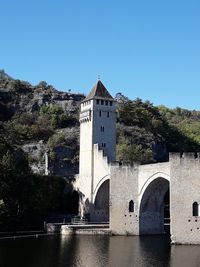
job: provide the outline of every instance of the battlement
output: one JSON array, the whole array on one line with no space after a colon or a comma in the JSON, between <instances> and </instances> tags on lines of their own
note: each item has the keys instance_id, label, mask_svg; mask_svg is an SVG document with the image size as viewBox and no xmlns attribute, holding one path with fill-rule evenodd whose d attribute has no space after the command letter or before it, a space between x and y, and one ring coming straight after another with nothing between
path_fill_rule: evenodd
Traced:
<instances>
[{"instance_id":1,"label":"battlement","mask_svg":"<svg viewBox=\"0 0 200 267\"><path fill-rule=\"evenodd\" d=\"M191 160L189 161L194 160L200 160L200 152L171 152L173 153L169 153L169 161L176 160Z\"/></svg>"}]
</instances>

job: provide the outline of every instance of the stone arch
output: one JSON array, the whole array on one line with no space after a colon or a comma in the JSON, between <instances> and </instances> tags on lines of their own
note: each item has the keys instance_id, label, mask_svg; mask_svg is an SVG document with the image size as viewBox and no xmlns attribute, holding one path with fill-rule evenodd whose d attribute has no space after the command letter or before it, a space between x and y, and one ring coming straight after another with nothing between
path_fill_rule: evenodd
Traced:
<instances>
[{"instance_id":1,"label":"stone arch","mask_svg":"<svg viewBox=\"0 0 200 267\"><path fill-rule=\"evenodd\" d=\"M99 222L108 222L109 220L109 200L110 182L110 178L109 180L107 175L107 179L102 179L95 191L96 191L95 195L94 196L94 200L92 216L92 221Z\"/></svg>"},{"instance_id":2,"label":"stone arch","mask_svg":"<svg viewBox=\"0 0 200 267\"><path fill-rule=\"evenodd\" d=\"M140 215L139 226L139 230L140 234L163 234L164 232L164 202L165 196L169 189L169 176L163 177L163 173L161 177L161 173L158 173L149 178L141 190L140 201L139 213Z\"/></svg>"},{"instance_id":3,"label":"stone arch","mask_svg":"<svg viewBox=\"0 0 200 267\"><path fill-rule=\"evenodd\" d=\"M141 188L139 192L139 209L140 207L141 201L144 194L144 193L149 185L155 180L162 177L164 179L165 179L170 182L170 176L167 174L163 172L156 172L156 173L149 177L145 182Z\"/></svg>"},{"instance_id":4,"label":"stone arch","mask_svg":"<svg viewBox=\"0 0 200 267\"><path fill-rule=\"evenodd\" d=\"M101 186L106 180L110 180L110 179L109 175L105 175L105 176L101 178L97 184L93 193L93 196L94 202L98 191Z\"/></svg>"}]
</instances>

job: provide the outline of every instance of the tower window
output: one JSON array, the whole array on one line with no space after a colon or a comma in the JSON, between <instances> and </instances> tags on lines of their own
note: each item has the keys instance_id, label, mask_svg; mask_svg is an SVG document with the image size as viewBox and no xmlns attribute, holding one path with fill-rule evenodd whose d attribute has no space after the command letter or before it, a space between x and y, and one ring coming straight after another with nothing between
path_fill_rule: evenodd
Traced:
<instances>
[{"instance_id":1,"label":"tower window","mask_svg":"<svg viewBox=\"0 0 200 267\"><path fill-rule=\"evenodd\" d=\"M101 105L104 105L104 101L102 99L101 101Z\"/></svg>"},{"instance_id":2,"label":"tower window","mask_svg":"<svg viewBox=\"0 0 200 267\"><path fill-rule=\"evenodd\" d=\"M101 128L101 132L104 132L104 126L101 126L100 130Z\"/></svg>"},{"instance_id":3,"label":"tower window","mask_svg":"<svg viewBox=\"0 0 200 267\"><path fill-rule=\"evenodd\" d=\"M199 215L198 207L199 209L198 205L199 206L197 202L194 202L193 205L193 216L199 216Z\"/></svg>"},{"instance_id":4,"label":"tower window","mask_svg":"<svg viewBox=\"0 0 200 267\"><path fill-rule=\"evenodd\" d=\"M110 106L112 106L113 102L111 100L110 102Z\"/></svg>"},{"instance_id":5,"label":"tower window","mask_svg":"<svg viewBox=\"0 0 200 267\"><path fill-rule=\"evenodd\" d=\"M101 118L101 111L99 111L99 115Z\"/></svg>"},{"instance_id":6,"label":"tower window","mask_svg":"<svg viewBox=\"0 0 200 267\"><path fill-rule=\"evenodd\" d=\"M108 101L105 101L105 105L108 105Z\"/></svg>"},{"instance_id":7,"label":"tower window","mask_svg":"<svg viewBox=\"0 0 200 267\"><path fill-rule=\"evenodd\" d=\"M105 148L106 147L106 143L102 143L102 148Z\"/></svg>"},{"instance_id":8,"label":"tower window","mask_svg":"<svg viewBox=\"0 0 200 267\"><path fill-rule=\"evenodd\" d=\"M99 104L99 99L97 99L96 102L96 104Z\"/></svg>"},{"instance_id":9,"label":"tower window","mask_svg":"<svg viewBox=\"0 0 200 267\"><path fill-rule=\"evenodd\" d=\"M110 114L108 113L110 112L107 112L107 116L108 118Z\"/></svg>"},{"instance_id":10,"label":"tower window","mask_svg":"<svg viewBox=\"0 0 200 267\"><path fill-rule=\"evenodd\" d=\"M129 212L134 212L134 203L132 199L129 203Z\"/></svg>"}]
</instances>

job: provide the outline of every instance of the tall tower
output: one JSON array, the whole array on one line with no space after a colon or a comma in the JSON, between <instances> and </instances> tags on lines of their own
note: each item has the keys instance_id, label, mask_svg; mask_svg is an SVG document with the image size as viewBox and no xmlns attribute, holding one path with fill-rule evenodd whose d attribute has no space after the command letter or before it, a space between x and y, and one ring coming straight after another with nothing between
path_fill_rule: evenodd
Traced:
<instances>
[{"instance_id":1,"label":"tall tower","mask_svg":"<svg viewBox=\"0 0 200 267\"><path fill-rule=\"evenodd\" d=\"M98 144L98 149L103 150L103 154L107 157L108 161L115 161L116 131L116 103L105 87L99 79L98 81L92 89L88 96L83 100L81 104L80 119L80 145L79 168L79 177L81 181L81 188L85 196L89 201L93 203L94 181L94 169L99 167L94 165L95 150L93 145Z\"/></svg>"}]
</instances>

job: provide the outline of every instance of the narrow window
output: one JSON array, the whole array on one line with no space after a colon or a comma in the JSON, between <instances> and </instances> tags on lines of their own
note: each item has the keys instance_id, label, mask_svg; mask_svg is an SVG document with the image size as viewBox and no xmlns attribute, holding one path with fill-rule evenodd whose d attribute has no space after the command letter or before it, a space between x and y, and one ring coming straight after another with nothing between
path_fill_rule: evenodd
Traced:
<instances>
[{"instance_id":1,"label":"narrow window","mask_svg":"<svg viewBox=\"0 0 200 267\"><path fill-rule=\"evenodd\" d=\"M101 101L101 105L104 105L104 101L102 99Z\"/></svg>"},{"instance_id":2,"label":"narrow window","mask_svg":"<svg viewBox=\"0 0 200 267\"><path fill-rule=\"evenodd\" d=\"M110 101L110 106L112 106L112 101Z\"/></svg>"},{"instance_id":3,"label":"narrow window","mask_svg":"<svg viewBox=\"0 0 200 267\"><path fill-rule=\"evenodd\" d=\"M104 147L106 147L106 143L104 143Z\"/></svg>"},{"instance_id":4,"label":"narrow window","mask_svg":"<svg viewBox=\"0 0 200 267\"><path fill-rule=\"evenodd\" d=\"M193 216L199 216L198 211L198 204L199 203L195 202L193 204Z\"/></svg>"},{"instance_id":5,"label":"narrow window","mask_svg":"<svg viewBox=\"0 0 200 267\"><path fill-rule=\"evenodd\" d=\"M101 132L104 132L104 126L101 126L100 130L101 128Z\"/></svg>"},{"instance_id":6,"label":"narrow window","mask_svg":"<svg viewBox=\"0 0 200 267\"><path fill-rule=\"evenodd\" d=\"M109 112L107 112L107 117L109 117Z\"/></svg>"},{"instance_id":7,"label":"narrow window","mask_svg":"<svg viewBox=\"0 0 200 267\"><path fill-rule=\"evenodd\" d=\"M99 111L99 115L101 118L101 111Z\"/></svg>"},{"instance_id":8,"label":"narrow window","mask_svg":"<svg viewBox=\"0 0 200 267\"><path fill-rule=\"evenodd\" d=\"M108 105L108 101L105 101L105 105Z\"/></svg>"},{"instance_id":9,"label":"narrow window","mask_svg":"<svg viewBox=\"0 0 200 267\"><path fill-rule=\"evenodd\" d=\"M132 199L129 203L129 212L134 212L134 203Z\"/></svg>"},{"instance_id":10,"label":"narrow window","mask_svg":"<svg viewBox=\"0 0 200 267\"><path fill-rule=\"evenodd\" d=\"M96 104L99 104L99 99L97 99L96 102Z\"/></svg>"}]
</instances>

